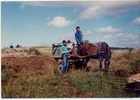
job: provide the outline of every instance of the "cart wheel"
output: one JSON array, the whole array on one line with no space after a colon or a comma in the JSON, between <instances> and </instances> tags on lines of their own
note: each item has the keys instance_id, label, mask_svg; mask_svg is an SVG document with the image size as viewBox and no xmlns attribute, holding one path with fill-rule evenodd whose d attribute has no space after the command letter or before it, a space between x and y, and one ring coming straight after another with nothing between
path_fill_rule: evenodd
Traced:
<instances>
[{"instance_id":1,"label":"cart wheel","mask_svg":"<svg viewBox=\"0 0 140 100\"><path fill-rule=\"evenodd\" d=\"M57 61L60 59L55 58L56 62Z\"/></svg>"},{"instance_id":2,"label":"cart wheel","mask_svg":"<svg viewBox=\"0 0 140 100\"><path fill-rule=\"evenodd\" d=\"M59 62L57 66L57 69L59 73L61 73L63 69L63 61L61 62Z\"/></svg>"}]
</instances>

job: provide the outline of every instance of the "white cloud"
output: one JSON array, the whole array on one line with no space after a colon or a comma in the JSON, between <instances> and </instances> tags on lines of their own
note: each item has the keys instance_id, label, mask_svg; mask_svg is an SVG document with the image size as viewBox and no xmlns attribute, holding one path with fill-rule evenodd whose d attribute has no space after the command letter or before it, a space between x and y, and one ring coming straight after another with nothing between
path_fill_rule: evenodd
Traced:
<instances>
[{"instance_id":1,"label":"white cloud","mask_svg":"<svg viewBox=\"0 0 140 100\"><path fill-rule=\"evenodd\" d=\"M115 35L106 35L102 38L109 39L113 39L118 38L123 36L123 33L119 33Z\"/></svg>"},{"instance_id":2,"label":"white cloud","mask_svg":"<svg viewBox=\"0 0 140 100\"><path fill-rule=\"evenodd\" d=\"M30 5L28 6L33 6L38 7L36 6L47 7L66 7L79 5L79 4L75 2L71 2L67 1L68 2L60 1L36 1L32 2L31 0L31 2L27 1L28 2L23 1L25 2L21 2L21 6L19 7L22 9L26 7L24 6ZM81 4L81 3L80 2L80 4Z\"/></svg>"},{"instance_id":3,"label":"white cloud","mask_svg":"<svg viewBox=\"0 0 140 100\"><path fill-rule=\"evenodd\" d=\"M106 36L102 37L108 39L114 36L112 35L108 35Z\"/></svg>"},{"instance_id":4,"label":"white cloud","mask_svg":"<svg viewBox=\"0 0 140 100\"><path fill-rule=\"evenodd\" d=\"M32 27L34 26L30 25L25 28L29 29L34 28Z\"/></svg>"},{"instance_id":5,"label":"white cloud","mask_svg":"<svg viewBox=\"0 0 140 100\"><path fill-rule=\"evenodd\" d=\"M48 26L61 27L66 27L70 26L76 22L74 21L66 20L66 18L65 17L57 16L59 17L55 17L51 22L47 22L46 25Z\"/></svg>"},{"instance_id":6,"label":"white cloud","mask_svg":"<svg viewBox=\"0 0 140 100\"><path fill-rule=\"evenodd\" d=\"M137 18L131 22L131 24L136 25L140 25L140 17Z\"/></svg>"},{"instance_id":7,"label":"white cloud","mask_svg":"<svg viewBox=\"0 0 140 100\"><path fill-rule=\"evenodd\" d=\"M90 19L88 18L98 19L102 17L98 16L98 14L100 12L96 11L101 7L97 5L97 6L90 7L87 9L81 12L80 19Z\"/></svg>"},{"instance_id":8,"label":"white cloud","mask_svg":"<svg viewBox=\"0 0 140 100\"><path fill-rule=\"evenodd\" d=\"M135 2L137 1L133 2L112 2L108 3L110 2L106 2L100 3L100 2L95 5L89 7L83 11L82 10L81 14L79 18L82 20L87 19L99 19L105 17L118 17L122 15L123 14L127 13L127 12L135 10L140 9L139 2Z\"/></svg>"},{"instance_id":9,"label":"white cloud","mask_svg":"<svg viewBox=\"0 0 140 100\"><path fill-rule=\"evenodd\" d=\"M119 33L115 36L119 36L117 37L123 36L123 33Z\"/></svg>"},{"instance_id":10,"label":"white cloud","mask_svg":"<svg viewBox=\"0 0 140 100\"><path fill-rule=\"evenodd\" d=\"M125 32L129 32L128 33L133 31L130 29L126 29Z\"/></svg>"},{"instance_id":11,"label":"white cloud","mask_svg":"<svg viewBox=\"0 0 140 100\"><path fill-rule=\"evenodd\" d=\"M110 27L106 27L108 28L98 28L96 31L96 32L101 33L118 33L123 32L123 30L119 28L117 29Z\"/></svg>"},{"instance_id":12,"label":"white cloud","mask_svg":"<svg viewBox=\"0 0 140 100\"><path fill-rule=\"evenodd\" d=\"M121 46L122 45L124 47L131 47L140 48L140 40L138 36L132 35L124 35L123 33L119 33L115 35L109 35L102 37L105 39L107 39L111 41L112 44L113 42L113 45Z\"/></svg>"},{"instance_id":13,"label":"white cloud","mask_svg":"<svg viewBox=\"0 0 140 100\"><path fill-rule=\"evenodd\" d=\"M82 20L87 19L97 19L105 17L118 17L130 11L132 11L140 9L139 3L140 3L139 1L111 1L107 2L109 1L85 1L87 2L83 1L73 1L75 2L67 1L68 2L62 1L36 1L32 2L26 1L27 2L23 1L25 2L21 2L21 4L20 8L22 9L26 7L27 5L30 6L39 7L37 6L46 7L74 7L73 13L74 12L78 12L76 11L80 9L84 10L82 11L80 17L78 17Z\"/></svg>"},{"instance_id":14,"label":"white cloud","mask_svg":"<svg viewBox=\"0 0 140 100\"><path fill-rule=\"evenodd\" d=\"M26 1L22 2L21 3L20 9L21 8L22 9L26 7L27 5L37 7L37 6L44 7L67 7L74 6L76 8L80 9L87 8L87 7L95 5L99 3L100 2L85 2L79 1L81 2L76 1L72 2L73 1L66 1L68 2L62 1L37 1L31 2L33 1L29 2L29 1L24 2Z\"/></svg>"}]
</instances>

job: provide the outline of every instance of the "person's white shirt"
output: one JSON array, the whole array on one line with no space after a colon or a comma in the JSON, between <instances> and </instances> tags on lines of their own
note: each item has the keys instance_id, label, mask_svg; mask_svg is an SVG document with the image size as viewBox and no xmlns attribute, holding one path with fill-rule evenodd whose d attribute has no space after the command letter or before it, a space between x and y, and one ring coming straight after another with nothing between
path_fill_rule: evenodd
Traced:
<instances>
[{"instance_id":1,"label":"person's white shirt","mask_svg":"<svg viewBox=\"0 0 140 100\"><path fill-rule=\"evenodd\" d=\"M68 45L67 43L67 48L71 48L72 50L73 47L71 43L69 43Z\"/></svg>"}]
</instances>

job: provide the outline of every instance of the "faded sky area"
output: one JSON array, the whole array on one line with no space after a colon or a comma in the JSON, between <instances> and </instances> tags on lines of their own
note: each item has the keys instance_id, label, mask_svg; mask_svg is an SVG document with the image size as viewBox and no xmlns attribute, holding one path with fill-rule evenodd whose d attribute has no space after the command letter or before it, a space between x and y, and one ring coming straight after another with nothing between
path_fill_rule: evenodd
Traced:
<instances>
[{"instance_id":1,"label":"faded sky area","mask_svg":"<svg viewBox=\"0 0 140 100\"><path fill-rule=\"evenodd\" d=\"M1 4L1 41L1 48L9 47L12 42L14 48L18 44L24 46L50 46L54 43L61 43L63 39L67 40L69 39L76 43L74 36L75 31L76 33L76 26L80 26L82 33L83 31L84 40L89 40L89 42L94 43L101 41L108 43L112 47L127 47L140 48L140 1L111 1L92 1L94 2L88 1L45 1L39 2L35 1L29 2L22 2L18 1L14 2L6 2L2 1Z\"/></svg>"}]
</instances>

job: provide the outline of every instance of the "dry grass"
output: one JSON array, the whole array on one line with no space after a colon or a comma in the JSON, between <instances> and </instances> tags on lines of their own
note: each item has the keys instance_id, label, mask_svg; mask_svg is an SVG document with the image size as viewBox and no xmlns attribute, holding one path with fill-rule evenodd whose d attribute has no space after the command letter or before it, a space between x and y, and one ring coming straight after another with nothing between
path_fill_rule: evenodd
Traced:
<instances>
[{"instance_id":1,"label":"dry grass","mask_svg":"<svg viewBox=\"0 0 140 100\"><path fill-rule=\"evenodd\" d=\"M18 48L11 48L1 49L1 56L2 58L7 57L23 57L23 56L27 57L32 56L30 53L30 55L26 52L24 51L29 51L31 48L35 48L37 50L43 55L51 57L52 48L50 47L22 47Z\"/></svg>"},{"instance_id":2,"label":"dry grass","mask_svg":"<svg viewBox=\"0 0 140 100\"><path fill-rule=\"evenodd\" d=\"M113 53L111 59L111 63L109 67L109 71L116 71L122 69L128 71L126 72L131 72L133 68L134 66L135 68L135 64L136 64L140 63L140 50L132 50L131 52L128 50L115 50L111 53ZM93 59L91 59L88 64L88 67L93 71L99 69L99 60ZM104 63L103 61L103 65L102 69L104 69ZM140 67L137 65L136 65L136 67Z\"/></svg>"},{"instance_id":3,"label":"dry grass","mask_svg":"<svg viewBox=\"0 0 140 100\"><path fill-rule=\"evenodd\" d=\"M125 77L120 77L116 74L117 70L123 69L124 70L128 73L128 72L139 71L135 69L138 69L140 66L140 50L134 50L133 49L131 54L129 50L115 50L112 55L110 68L107 76L103 71L100 75L99 68L99 60L93 59L92 58L88 64L88 66L90 70L88 73L83 70L79 69L75 69L75 67L71 66L67 72L65 79L63 75L58 75L57 77L54 73L56 67L56 63L54 64L47 62L43 65L41 69L36 70L36 72L41 73L43 74L34 75L36 74L31 74L27 77L23 76L19 76L18 78L14 79L13 77L9 76L7 75L9 74L4 71L3 70L1 76L5 78L8 77L7 81L7 85L3 86L2 87L2 98L33 98L38 98L67 97L118 97L136 97L136 93L127 93L123 90L119 90L113 89L112 88L110 84L107 84L108 81L113 81L115 82L127 84L127 83L126 79L129 75ZM42 48L36 48L39 50L43 52L44 50L44 54L44 55L48 55L45 51L51 51L51 49L49 48L44 48L46 47ZM24 70L20 73L25 73L29 71ZM120 87L124 88L124 85Z\"/></svg>"},{"instance_id":4,"label":"dry grass","mask_svg":"<svg viewBox=\"0 0 140 100\"><path fill-rule=\"evenodd\" d=\"M122 51L114 51L112 57L111 61L110 70L114 71L119 69L123 69L127 71L128 72L132 71L132 68L135 63L140 62L140 50L133 50L130 52L129 50L126 50Z\"/></svg>"}]
</instances>

